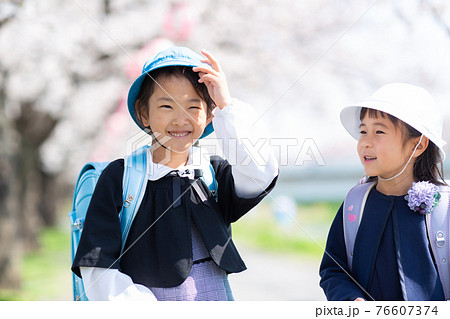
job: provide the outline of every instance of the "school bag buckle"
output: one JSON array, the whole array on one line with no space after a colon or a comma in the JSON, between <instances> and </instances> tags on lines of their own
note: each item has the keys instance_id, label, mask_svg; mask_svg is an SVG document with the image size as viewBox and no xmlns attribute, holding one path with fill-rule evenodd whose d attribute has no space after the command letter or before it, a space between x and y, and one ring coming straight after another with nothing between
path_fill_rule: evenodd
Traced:
<instances>
[{"instance_id":1,"label":"school bag buckle","mask_svg":"<svg viewBox=\"0 0 450 319\"><path fill-rule=\"evenodd\" d=\"M445 237L442 231L438 231L436 234L436 246L440 248L444 247L446 243Z\"/></svg>"},{"instance_id":2,"label":"school bag buckle","mask_svg":"<svg viewBox=\"0 0 450 319\"><path fill-rule=\"evenodd\" d=\"M72 225L72 229L73 231L80 230L83 228L84 224L84 220L83 218L79 218L77 219L76 219L74 223Z\"/></svg>"}]
</instances>

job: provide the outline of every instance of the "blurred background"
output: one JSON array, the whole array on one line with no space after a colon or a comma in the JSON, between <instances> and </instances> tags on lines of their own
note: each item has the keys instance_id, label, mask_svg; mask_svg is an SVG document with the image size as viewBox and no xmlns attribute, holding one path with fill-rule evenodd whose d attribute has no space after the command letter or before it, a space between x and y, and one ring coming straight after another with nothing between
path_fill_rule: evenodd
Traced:
<instances>
[{"instance_id":1,"label":"blurred background","mask_svg":"<svg viewBox=\"0 0 450 319\"><path fill-rule=\"evenodd\" d=\"M127 90L147 59L160 50L172 45L187 46L198 52L205 47L218 58L226 74L232 95L253 105L261 115L273 136L272 142L281 166L278 185L259 207L251 212L233 227L235 240L249 269L243 273L229 276L237 300L324 300L319 284L318 270L329 226L347 191L364 174L356 154L356 143L341 126L338 113L342 107L361 100L387 82L409 82L428 89L442 109L444 116L444 139L450 142L450 3L445 0L300 0L296 1L284 0L192 0L188 1L148 0L15 0L0 0L0 204L0 300L71 300L70 241L69 213L74 183L83 164L88 161L109 161L126 155L130 145L144 139L128 114L125 102ZM214 135L202 142L210 145ZM443 164L450 171L449 159Z\"/></svg>"}]
</instances>

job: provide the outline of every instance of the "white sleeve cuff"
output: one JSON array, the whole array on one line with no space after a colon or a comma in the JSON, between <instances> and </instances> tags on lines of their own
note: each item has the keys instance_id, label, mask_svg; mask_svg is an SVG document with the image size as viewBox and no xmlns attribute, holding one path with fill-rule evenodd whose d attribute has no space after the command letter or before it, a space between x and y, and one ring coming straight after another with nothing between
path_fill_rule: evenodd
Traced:
<instances>
[{"instance_id":1,"label":"white sleeve cuff","mask_svg":"<svg viewBox=\"0 0 450 319\"><path fill-rule=\"evenodd\" d=\"M86 296L92 301L103 301L114 300L118 301L131 300L149 300L156 301L156 298L152 292L146 287L142 285L133 283L132 278L116 269L110 269L91 267L80 267L80 269L85 289Z\"/></svg>"},{"instance_id":2,"label":"white sleeve cuff","mask_svg":"<svg viewBox=\"0 0 450 319\"><path fill-rule=\"evenodd\" d=\"M226 106L221 110L217 108L213 110L213 124L219 144L222 148L223 154L232 166L232 172L235 184L235 189L238 196L242 198L251 198L256 196L264 191L278 174L278 164L270 144L270 140L268 131L259 115L250 105L237 100L233 99L232 103Z\"/></svg>"}]
</instances>

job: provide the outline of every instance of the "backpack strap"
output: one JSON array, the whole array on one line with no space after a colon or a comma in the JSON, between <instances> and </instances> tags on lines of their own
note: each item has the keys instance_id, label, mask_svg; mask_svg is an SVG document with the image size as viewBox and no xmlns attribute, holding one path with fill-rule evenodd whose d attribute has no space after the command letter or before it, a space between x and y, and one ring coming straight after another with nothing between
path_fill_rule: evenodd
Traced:
<instances>
[{"instance_id":1,"label":"backpack strap","mask_svg":"<svg viewBox=\"0 0 450 319\"><path fill-rule=\"evenodd\" d=\"M201 178L205 183L214 197L217 202L217 181L215 177L215 172L213 166L209 160L207 164L205 160L205 162L202 166L202 170L203 174L202 173Z\"/></svg>"},{"instance_id":2,"label":"backpack strap","mask_svg":"<svg viewBox=\"0 0 450 319\"><path fill-rule=\"evenodd\" d=\"M352 269L353 253L355 240L362 217L365 205L368 195L370 191L376 183L374 182L360 184L352 188L347 195L343 207L343 226L347 257L348 262L348 266L350 270Z\"/></svg>"},{"instance_id":3,"label":"backpack strap","mask_svg":"<svg viewBox=\"0 0 450 319\"><path fill-rule=\"evenodd\" d=\"M147 184L149 172L148 171L148 153L150 149L150 146L146 145L133 152L130 156L125 157L124 162L123 189L123 205L119 214L122 236L122 247L120 256L122 255L130 229L136 214L139 208L143 198Z\"/></svg>"},{"instance_id":4,"label":"backpack strap","mask_svg":"<svg viewBox=\"0 0 450 319\"><path fill-rule=\"evenodd\" d=\"M124 158L123 192L123 205L119 217L121 226L122 238L121 256L123 253L127 238L136 214L142 202L143 196L144 196L149 174L148 170L150 166L148 162L150 149L150 146L146 145ZM202 168L203 173L201 177L208 187L216 199L217 182L212 164L209 162L208 166L204 165Z\"/></svg>"},{"instance_id":5,"label":"backpack strap","mask_svg":"<svg viewBox=\"0 0 450 319\"><path fill-rule=\"evenodd\" d=\"M439 191L441 195L439 205L435 207L431 213L426 215L426 220L429 240L434 257L446 300L450 300L450 270L449 259L450 255L449 238L450 216L449 218L450 208L450 186L440 186Z\"/></svg>"}]
</instances>

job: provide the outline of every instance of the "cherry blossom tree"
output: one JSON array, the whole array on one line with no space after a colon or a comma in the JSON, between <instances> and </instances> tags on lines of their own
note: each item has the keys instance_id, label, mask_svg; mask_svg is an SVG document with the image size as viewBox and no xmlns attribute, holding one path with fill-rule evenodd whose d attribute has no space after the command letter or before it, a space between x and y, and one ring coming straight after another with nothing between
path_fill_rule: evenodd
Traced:
<instances>
[{"instance_id":1,"label":"cherry blossom tree","mask_svg":"<svg viewBox=\"0 0 450 319\"><path fill-rule=\"evenodd\" d=\"M297 138L299 148L305 139L313 139L327 164L323 169L355 160L353 153L354 144L339 123L339 108L363 98L385 83L401 81L415 83L429 89L441 105L449 124L448 92L447 85L450 81L450 4L443 0L352 0L340 1L324 0L280 1L258 0L170 0L165 1L119 0L30 0L14 1L0 0L0 202L4 204L0 210L0 287L18 287L19 281L17 262L22 252L37 247L36 236L41 227L55 224L70 202L73 184L83 163L89 160L109 161L126 154L128 143L138 136L139 130L129 118L125 102L129 85L139 73L146 59L160 49L173 44L188 46L197 51L204 47L216 55L226 73L232 95L253 104L276 138ZM296 160L299 152L292 152L292 161L282 161L289 164ZM450 130L445 130L445 139L450 140Z\"/></svg>"}]
</instances>

